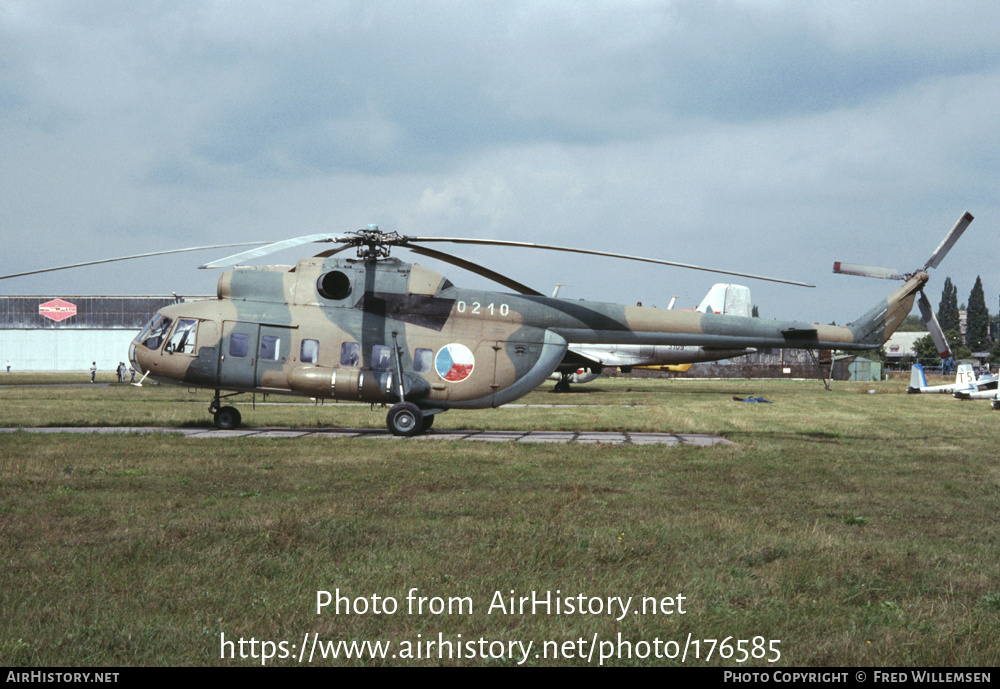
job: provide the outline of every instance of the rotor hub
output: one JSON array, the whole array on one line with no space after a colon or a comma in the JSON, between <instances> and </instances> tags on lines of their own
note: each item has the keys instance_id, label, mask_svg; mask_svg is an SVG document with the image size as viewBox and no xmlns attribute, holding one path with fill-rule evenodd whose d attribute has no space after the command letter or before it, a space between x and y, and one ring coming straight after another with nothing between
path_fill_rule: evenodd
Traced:
<instances>
[{"instance_id":1,"label":"rotor hub","mask_svg":"<svg viewBox=\"0 0 1000 689\"><path fill-rule=\"evenodd\" d=\"M351 244L357 247L357 254L359 258L367 260L375 260L390 257L390 247L404 243L405 238L396 232L382 232L376 224L369 224L365 229L350 233L352 235Z\"/></svg>"}]
</instances>

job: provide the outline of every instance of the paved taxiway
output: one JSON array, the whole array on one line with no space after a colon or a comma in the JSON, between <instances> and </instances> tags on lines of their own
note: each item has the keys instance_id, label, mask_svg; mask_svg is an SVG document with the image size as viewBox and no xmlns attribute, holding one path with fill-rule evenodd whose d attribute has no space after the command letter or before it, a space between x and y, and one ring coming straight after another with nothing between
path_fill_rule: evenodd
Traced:
<instances>
[{"instance_id":1,"label":"paved taxiway","mask_svg":"<svg viewBox=\"0 0 1000 689\"><path fill-rule=\"evenodd\" d=\"M411 439L399 438L382 429L251 428L232 430L220 430L208 428L116 427L40 427L36 428L1 428L0 432L60 433L107 434L127 433L146 434L161 433L178 434L194 439L247 437L276 438L322 437L329 438L371 438L398 441L406 440L427 442L437 440L493 442L597 444L628 445L649 445L658 444L672 446L681 445L698 446L729 445L733 444L721 436L697 434L602 432L510 431L470 431L452 430L432 431Z\"/></svg>"}]
</instances>

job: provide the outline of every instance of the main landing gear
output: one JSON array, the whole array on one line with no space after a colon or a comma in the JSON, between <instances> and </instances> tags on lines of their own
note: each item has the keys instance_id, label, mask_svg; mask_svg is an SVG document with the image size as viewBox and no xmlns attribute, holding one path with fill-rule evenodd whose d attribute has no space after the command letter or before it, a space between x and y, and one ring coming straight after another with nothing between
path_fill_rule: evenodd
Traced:
<instances>
[{"instance_id":1,"label":"main landing gear","mask_svg":"<svg viewBox=\"0 0 1000 689\"><path fill-rule=\"evenodd\" d=\"M411 437L428 431L433 424L434 415L441 410L422 410L416 405L410 402L401 402L392 406L388 412L386 421L388 430L395 436Z\"/></svg>"}]
</instances>

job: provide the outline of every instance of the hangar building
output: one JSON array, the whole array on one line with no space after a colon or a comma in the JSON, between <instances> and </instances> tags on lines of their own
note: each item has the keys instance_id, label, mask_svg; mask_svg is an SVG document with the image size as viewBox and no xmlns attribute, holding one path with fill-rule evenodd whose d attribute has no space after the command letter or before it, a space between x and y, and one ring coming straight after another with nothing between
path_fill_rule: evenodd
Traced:
<instances>
[{"instance_id":1,"label":"hangar building","mask_svg":"<svg viewBox=\"0 0 1000 689\"><path fill-rule=\"evenodd\" d=\"M129 344L156 311L167 305L185 300L173 297L137 296L86 296L55 298L44 296L0 296L0 364L9 360L12 371L88 371L93 361L101 371L114 370L120 362L127 362Z\"/></svg>"}]
</instances>

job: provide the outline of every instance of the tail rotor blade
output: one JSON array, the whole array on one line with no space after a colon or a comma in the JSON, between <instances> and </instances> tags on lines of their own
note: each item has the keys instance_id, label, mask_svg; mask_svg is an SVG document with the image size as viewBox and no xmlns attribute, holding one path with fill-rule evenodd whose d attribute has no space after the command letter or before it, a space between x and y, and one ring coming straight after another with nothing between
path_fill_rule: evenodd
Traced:
<instances>
[{"instance_id":1,"label":"tail rotor blade","mask_svg":"<svg viewBox=\"0 0 1000 689\"><path fill-rule=\"evenodd\" d=\"M921 291L918 299L918 305L924 322L927 326L931 336L938 350L939 356L943 359L951 357L952 355L949 345L932 309L931 304L924 293Z\"/></svg>"},{"instance_id":2,"label":"tail rotor blade","mask_svg":"<svg viewBox=\"0 0 1000 689\"><path fill-rule=\"evenodd\" d=\"M973 217L969 212L965 212L934 252L925 265L925 269L930 268L936 268L961 236L972 221Z\"/></svg>"},{"instance_id":3,"label":"tail rotor blade","mask_svg":"<svg viewBox=\"0 0 1000 689\"><path fill-rule=\"evenodd\" d=\"M876 266L835 262L833 270L834 273L886 279L896 279L901 280L906 278L896 269Z\"/></svg>"}]
</instances>

